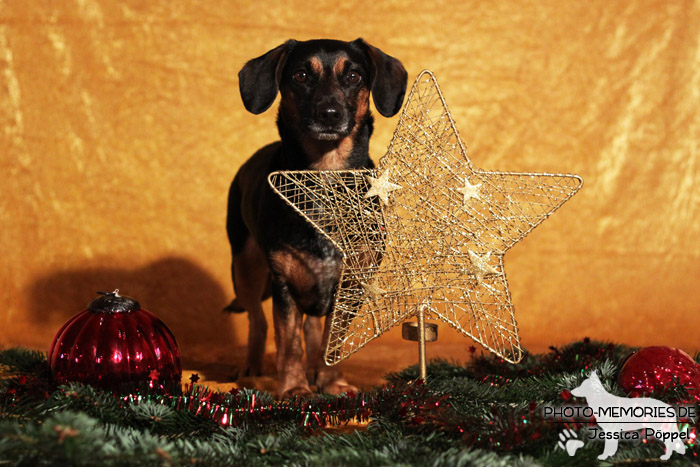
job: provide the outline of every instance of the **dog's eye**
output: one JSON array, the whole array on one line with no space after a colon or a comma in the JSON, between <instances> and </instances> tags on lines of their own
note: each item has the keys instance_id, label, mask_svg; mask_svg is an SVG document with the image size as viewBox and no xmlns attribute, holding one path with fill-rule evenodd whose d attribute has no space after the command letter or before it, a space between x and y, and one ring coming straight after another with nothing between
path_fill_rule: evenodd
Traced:
<instances>
[{"instance_id":1,"label":"dog's eye","mask_svg":"<svg viewBox=\"0 0 700 467\"><path fill-rule=\"evenodd\" d=\"M349 83L355 84L359 83L361 79L361 76L356 72L351 72L347 75L347 79Z\"/></svg>"},{"instance_id":2,"label":"dog's eye","mask_svg":"<svg viewBox=\"0 0 700 467\"><path fill-rule=\"evenodd\" d=\"M294 73L293 77L296 81L301 83L305 82L308 78L308 76L306 72L301 70Z\"/></svg>"}]
</instances>

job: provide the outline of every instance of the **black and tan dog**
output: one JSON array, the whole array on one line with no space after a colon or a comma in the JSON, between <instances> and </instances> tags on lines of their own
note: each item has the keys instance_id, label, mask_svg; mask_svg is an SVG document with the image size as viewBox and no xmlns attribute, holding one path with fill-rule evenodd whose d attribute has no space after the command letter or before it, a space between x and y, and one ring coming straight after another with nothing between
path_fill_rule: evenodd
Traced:
<instances>
[{"instance_id":1,"label":"black and tan dog","mask_svg":"<svg viewBox=\"0 0 700 467\"><path fill-rule=\"evenodd\" d=\"M246 64L239 73L240 90L245 108L256 115L271 107L279 91L281 98L277 123L281 140L259 150L242 166L231 184L228 202L227 229L233 255L232 272L236 299L226 308L227 312L249 312L249 336L246 375L260 375L267 331L261 301L272 296L280 397L311 394L309 383L318 385L319 391L336 394L356 389L344 380L338 368L325 365L322 355L328 333L327 324L324 331L321 321L331 310L341 268L341 256L330 243L270 189L267 181L268 173L279 170L331 170L374 167L368 152L374 122L369 110L370 92L379 113L387 117L395 115L401 107L406 89L407 75L402 63L361 39L350 42L331 40L289 41ZM302 362L303 354L301 338L303 328L306 346L306 373Z\"/></svg>"}]
</instances>

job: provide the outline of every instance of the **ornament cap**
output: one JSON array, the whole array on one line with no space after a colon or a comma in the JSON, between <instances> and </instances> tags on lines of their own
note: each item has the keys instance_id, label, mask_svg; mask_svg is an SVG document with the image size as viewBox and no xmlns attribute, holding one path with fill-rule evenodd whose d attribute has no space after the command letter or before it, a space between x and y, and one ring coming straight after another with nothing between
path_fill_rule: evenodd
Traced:
<instances>
[{"instance_id":1,"label":"ornament cap","mask_svg":"<svg viewBox=\"0 0 700 467\"><path fill-rule=\"evenodd\" d=\"M100 296L91 301L88 306L88 310L98 313L118 313L136 311L141 309L140 303L131 297L120 295L119 293L119 289L116 289L112 292L96 292L102 296Z\"/></svg>"}]
</instances>

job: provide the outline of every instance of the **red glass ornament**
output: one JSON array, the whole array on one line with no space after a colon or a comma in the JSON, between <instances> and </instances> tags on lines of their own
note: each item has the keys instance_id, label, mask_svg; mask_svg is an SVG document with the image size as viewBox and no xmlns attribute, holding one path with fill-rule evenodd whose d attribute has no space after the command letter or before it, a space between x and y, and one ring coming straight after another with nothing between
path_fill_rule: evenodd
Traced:
<instances>
[{"instance_id":1,"label":"red glass ornament","mask_svg":"<svg viewBox=\"0 0 700 467\"><path fill-rule=\"evenodd\" d=\"M661 394L679 384L685 387L691 396L698 397L700 385L700 366L686 353L681 350L663 346L653 346L640 349L629 356L621 368L618 378L619 383L632 397L647 396L653 393Z\"/></svg>"},{"instance_id":2,"label":"red glass ornament","mask_svg":"<svg viewBox=\"0 0 700 467\"><path fill-rule=\"evenodd\" d=\"M86 310L76 315L64 324L53 339L48 355L48 360L53 381L57 384L64 384L72 380L110 390L121 391L136 388L147 388L169 391L179 387L182 373L180 353L174 336L164 323L154 315L142 309L137 301L129 297L119 295L117 291L104 294L91 302ZM155 374L159 374L157 379L151 378Z\"/></svg>"}]
</instances>

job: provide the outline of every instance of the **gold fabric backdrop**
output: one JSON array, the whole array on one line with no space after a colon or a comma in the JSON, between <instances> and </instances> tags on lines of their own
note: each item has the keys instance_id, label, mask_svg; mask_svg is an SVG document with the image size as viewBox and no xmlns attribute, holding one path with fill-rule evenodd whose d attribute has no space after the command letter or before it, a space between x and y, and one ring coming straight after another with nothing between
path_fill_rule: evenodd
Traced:
<instances>
[{"instance_id":1,"label":"gold fabric backdrop","mask_svg":"<svg viewBox=\"0 0 700 467\"><path fill-rule=\"evenodd\" d=\"M238 93L237 72L245 62L290 38L363 38L403 61L412 79L423 67L435 71L474 165L491 170L577 173L586 180L582 191L506 256L506 268L524 346L536 350L587 336L635 345L661 344L681 347L690 352L700 349L700 261L700 3L691 0L619 2L603 0L579 1L330 2L129 1L69 0L37 2L0 1L0 152L2 159L0 254L0 344L47 348L59 325L83 308L97 290L118 288L164 319L177 336L184 355L192 361L225 358L246 341L246 316L227 317L219 311L233 296L229 275L230 253L224 229L228 186L237 168L257 148L277 138L274 109L258 117L245 112ZM384 153L398 118L386 119L378 117L371 149L375 161ZM452 353L460 359L471 342L445 331L440 342L454 344ZM399 340L397 332L379 339Z\"/></svg>"}]
</instances>

